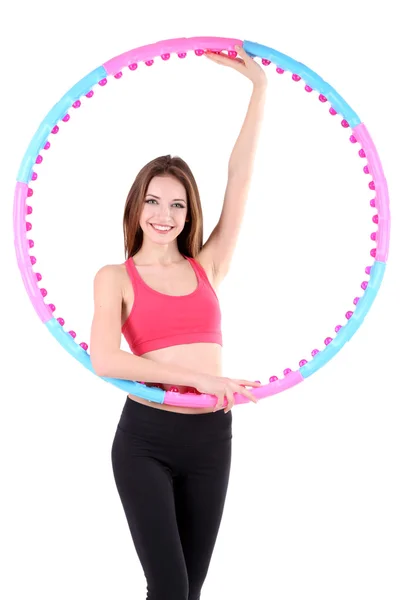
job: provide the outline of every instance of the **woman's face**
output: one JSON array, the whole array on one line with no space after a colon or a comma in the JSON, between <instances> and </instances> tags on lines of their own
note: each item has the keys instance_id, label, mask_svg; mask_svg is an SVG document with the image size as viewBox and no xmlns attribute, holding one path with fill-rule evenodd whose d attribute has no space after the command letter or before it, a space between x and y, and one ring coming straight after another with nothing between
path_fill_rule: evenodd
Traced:
<instances>
[{"instance_id":1,"label":"woman's face","mask_svg":"<svg viewBox=\"0 0 400 600\"><path fill-rule=\"evenodd\" d=\"M143 209L139 222L144 234L156 243L169 243L179 235L184 228L188 210L187 202L186 191L182 183L173 176L155 176L150 183L144 201ZM157 230L155 226L162 226L164 230Z\"/></svg>"}]
</instances>

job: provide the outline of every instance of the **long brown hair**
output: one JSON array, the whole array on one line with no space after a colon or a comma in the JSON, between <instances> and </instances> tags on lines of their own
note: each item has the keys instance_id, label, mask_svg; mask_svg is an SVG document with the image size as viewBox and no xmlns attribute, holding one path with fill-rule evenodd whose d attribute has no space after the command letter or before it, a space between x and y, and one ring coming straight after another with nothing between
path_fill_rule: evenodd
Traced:
<instances>
[{"instance_id":1,"label":"long brown hair","mask_svg":"<svg viewBox=\"0 0 400 600\"><path fill-rule=\"evenodd\" d=\"M133 183L127 197L124 210L123 221L125 259L131 258L139 251L143 242L143 232L139 224L140 217L148 187L153 177L170 175L175 177L182 183L186 190L188 205L187 217L188 221L177 239L178 248L181 254L195 258L203 246L203 217L198 187L192 172L186 162L178 156L165 155L152 160L140 170Z\"/></svg>"}]
</instances>

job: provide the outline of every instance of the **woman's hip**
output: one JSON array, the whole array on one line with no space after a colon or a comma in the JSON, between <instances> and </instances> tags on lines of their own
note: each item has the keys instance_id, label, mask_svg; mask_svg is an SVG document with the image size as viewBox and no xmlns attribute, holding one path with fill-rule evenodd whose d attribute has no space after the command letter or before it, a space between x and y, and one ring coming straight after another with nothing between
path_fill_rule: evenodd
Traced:
<instances>
[{"instance_id":1,"label":"woman's hip","mask_svg":"<svg viewBox=\"0 0 400 600\"><path fill-rule=\"evenodd\" d=\"M215 468L230 462L231 454L232 426L232 417L231 412L225 413L221 411L196 415L161 411L138 403L127 398L117 426L112 449L113 462L127 464L135 458L142 457L157 460L175 472L197 469Z\"/></svg>"},{"instance_id":2,"label":"woman's hip","mask_svg":"<svg viewBox=\"0 0 400 600\"><path fill-rule=\"evenodd\" d=\"M223 410L209 413L191 414L160 410L137 402L127 397L118 424L121 429L127 432L152 441L174 446L191 446L204 443L229 439L232 437L232 411L225 414Z\"/></svg>"}]
</instances>

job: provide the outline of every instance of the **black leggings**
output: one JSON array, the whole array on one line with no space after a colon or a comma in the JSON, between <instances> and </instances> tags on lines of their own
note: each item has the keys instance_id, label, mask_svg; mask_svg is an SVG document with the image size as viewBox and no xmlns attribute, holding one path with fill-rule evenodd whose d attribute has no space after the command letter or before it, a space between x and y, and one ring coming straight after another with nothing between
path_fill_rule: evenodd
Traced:
<instances>
[{"instance_id":1,"label":"black leggings","mask_svg":"<svg viewBox=\"0 0 400 600\"><path fill-rule=\"evenodd\" d=\"M219 529L224 507L231 465L232 412L225 414L222 409L214 413L186 414L167 411L143 405L127 397L117 428L112 447L112 464L115 481L136 550L147 581L147 600L199 600L202 586L206 577Z\"/></svg>"}]
</instances>

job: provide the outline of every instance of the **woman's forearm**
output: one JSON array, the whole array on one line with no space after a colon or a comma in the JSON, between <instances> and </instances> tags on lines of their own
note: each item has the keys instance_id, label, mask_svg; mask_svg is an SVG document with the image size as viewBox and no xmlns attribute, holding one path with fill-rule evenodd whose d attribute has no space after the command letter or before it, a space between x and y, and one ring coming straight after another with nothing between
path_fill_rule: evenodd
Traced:
<instances>
[{"instance_id":1,"label":"woman's forearm","mask_svg":"<svg viewBox=\"0 0 400 600\"><path fill-rule=\"evenodd\" d=\"M267 82L260 84L254 85L252 95L249 102L248 110L239 135L232 151L229 162L229 174L241 174L246 177L251 175L264 113L267 88Z\"/></svg>"},{"instance_id":2,"label":"woman's forearm","mask_svg":"<svg viewBox=\"0 0 400 600\"><path fill-rule=\"evenodd\" d=\"M101 365L97 364L93 366L97 375L103 377L121 379L132 381L144 381L150 383L161 383L195 387L199 372L181 367L173 364L165 364L149 359L137 356L123 350L119 350L103 358Z\"/></svg>"}]
</instances>

